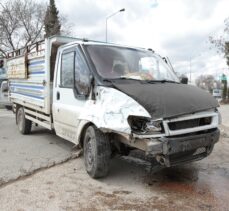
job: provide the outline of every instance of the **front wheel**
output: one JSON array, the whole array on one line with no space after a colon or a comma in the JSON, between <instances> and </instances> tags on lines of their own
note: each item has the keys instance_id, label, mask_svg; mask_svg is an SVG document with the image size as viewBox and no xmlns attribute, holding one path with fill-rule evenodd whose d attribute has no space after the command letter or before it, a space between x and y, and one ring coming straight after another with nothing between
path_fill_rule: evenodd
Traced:
<instances>
[{"instance_id":1,"label":"front wheel","mask_svg":"<svg viewBox=\"0 0 229 211\"><path fill-rule=\"evenodd\" d=\"M16 120L18 127L18 128L20 132L21 133L25 135L25 134L29 134L31 132L32 122L29 120L25 118L25 115L23 107L20 107L17 111L16 116Z\"/></svg>"},{"instance_id":2,"label":"front wheel","mask_svg":"<svg viewBox=\"0 0 229 211\"><path fill-rule=\"evenodd\" d=\"M84 139L84 161L86 170L89 175L93 178L98 178L105 177L108 173L110 160L111 152L109 139L107 135L103 133L95 127L93 126L89 126L86 131Z\"/></svg>"}]
</instances>

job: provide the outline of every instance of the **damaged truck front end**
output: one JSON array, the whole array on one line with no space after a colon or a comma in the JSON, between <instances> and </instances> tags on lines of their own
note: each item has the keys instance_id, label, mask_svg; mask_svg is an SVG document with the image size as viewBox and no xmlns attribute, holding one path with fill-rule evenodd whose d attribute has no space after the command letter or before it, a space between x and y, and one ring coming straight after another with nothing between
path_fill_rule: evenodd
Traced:
<instances>
[{"instance_id":1,"label":"damaged truck front end","mask_svg":"<svg viewBox=\"0 0 229 211\"><path fill-rule=\"evenodd\" d=\"M212 151L215 144L219 139L219 131L218 127L221 118L217 108L209 108L208 102L206 105L207 110L194 112L187 114L176 116L168 111L170 107L170 103L162 105L162 106L166 107L167 113L174 117L165 117L165 111L162 117L155 119L151 116L156 116L157 112L161 112L160 109L154 109L155 114L151 114L146 110L144 106L128 95L113 87L97 86L95 91L96 95L95 103L91 104L88 104L89 108L85 108L86 112L81 114L80 119L87 119L88 122L92 122L104 133L109 134L110 140L119 153L127 154L133 149L138 149L144 152L146 156L154 157L159 164L167 167L199 160L208 156ZM125 146L127 152L123 153L120 149L120 143ZM178 101L177 106L181 105ZM201 93L205 95L205 91ZM180 108L180 112L182 112L182 108Z\"/></svg>"},{"instance_id":2,"label":"damaged truck front end","mask_svg":"<svg viewBox=\"0 0 229 211\"><path fill-rule=\"evenodd\" d=\"M218 127L220 119L220 115L217 109L218 103L207 93L199 88L181 83L174 73L162 59L151 51L114 46L88 45L86 50L95 71L97 80L96 93L96 107L97 112L91 111L94 119L101 120L95 125L105 133L110 133L111 142L116 146L120 143L124 144L126 148L143 150L145 154L155 158L159 164L168 167L201 159L209 155L212 151L215 144L219 139L219 131ZM96 117L95 112L100 116Z\"/></svg>"},{"instance_id":3,"label":"damaged truck front end","mask_svg":"<svg viewBox=\"0 0 229 211\"><path fill-rule=\"evenodd\" d=\"M132 132L130 136L123 136L120 140L125 143L142 150L148 155L155 158L162 165L168 167L202 159L208 156L212 151L215 144L219 139L219 131L218 127L219 117L219 113L214 110L209 110L211 111L201 112L190 115L186 115L178 118L163 120L159 120L153 121L146 118L136 117L131 117L129 121L131 126Z\"/></svg>"}]
</instances>

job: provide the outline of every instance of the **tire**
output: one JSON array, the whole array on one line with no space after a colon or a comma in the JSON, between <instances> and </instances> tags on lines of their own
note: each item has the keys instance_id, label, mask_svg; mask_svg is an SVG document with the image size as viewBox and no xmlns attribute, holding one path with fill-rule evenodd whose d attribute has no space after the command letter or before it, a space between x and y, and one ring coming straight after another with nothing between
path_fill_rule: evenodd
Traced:
<instances>
[{"instance_id":1,"label":"tire","mask_svg":"<svg viewBox=\"0 0 229 211\"><path fill-rule=\"evenodd\" d=\"M30 134L32 125L32 122L29 120L25 118L25 115L23 107L20 107L17 111L16 116L16 120L18 127L19 130L21 134L26 135L26 134Z\"/></svg>"},{"instance_id":2,"label":"tire","mask_svg":"<svg viewBox=\"0 0 229 211\"><path fill-rule=\"evenodd\" d=\"M109 141L108 135L105 134L98 130L97 128L93 126L89 126L86 131L84 138L84 162L87 173L93 178L101 178L107 176L109 170L109 166L111 154L110 142Z\"/></svg>"}]
</instances>

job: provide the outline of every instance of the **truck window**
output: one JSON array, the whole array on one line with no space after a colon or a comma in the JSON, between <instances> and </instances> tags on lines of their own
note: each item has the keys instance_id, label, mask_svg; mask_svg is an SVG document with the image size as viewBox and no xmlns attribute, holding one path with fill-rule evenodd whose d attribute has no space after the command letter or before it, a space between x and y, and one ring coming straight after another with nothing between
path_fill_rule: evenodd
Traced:
<instances>
[{"instance_id":1,"label":"truck window","mask_svg":"<svg viewBox=\"0 0 229 211\"><path fill-rule=\"evenodd\" d=\"M73 88L73 84L74 80L73 81L74 71L74 52L71 52L67 53L63 53L62 56L61 73L61 86L65 88Z\"/></svg>"},{"instance_id":2,"label":"truck window","mask_svg":"<svg viewBox=\"0 0 229 211\"><path fill-rule=\"evenodd\" d=\"M139 61L139 70L142 72L147 72L151 74L152 76L158 80L160 80L168 78L173 78L173 77L170 71L167 70L167 68L164 63L157 59L153 57L142 57Z\"/></svg>"},{"instance_id":3,"label":"truck window","mask_svg":"<svg viewBox=\"0 0 229 211\"><path fill-rule=\"evenodd\" d=\"M75 59L75 87L79 95L88 95L90 86L90 72L85 60L82 55L78 48L77 50L76 48Z\"/></svg>"},{"instance_id":4,"label":"truck window","mask_svg":"<svg viewBox=\"0 0 229 211\"><path fill-rule=\"evenodd\" d=\"M95 67L95 69L102 78L111 79L128 78L132 78L140 80L170 80L175 82L179 82L179 80L172 70L170 66L164 62L162 58L153 52L142 49L138 49L121 47L100 45L86 45L86 49Z\"/></svg>"}]
</instances>

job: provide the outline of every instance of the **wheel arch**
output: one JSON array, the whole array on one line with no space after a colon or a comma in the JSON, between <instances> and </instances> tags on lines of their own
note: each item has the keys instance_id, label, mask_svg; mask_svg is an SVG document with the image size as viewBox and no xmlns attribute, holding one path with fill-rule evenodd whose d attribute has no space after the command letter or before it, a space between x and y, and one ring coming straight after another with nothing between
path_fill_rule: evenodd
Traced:
<instances>
[{"instance_id":1,"label":"wheel arch","mask_svg":"<svg viewBox=\"0 0 229 211\"><path fill-rule=\"evenodd\" d=\"M87 121L85 123L84 121L84 125L83 123L78 130L79 131L78 134L78 142L80 147L83 148L84 136L88 127L91 126L97 126L91 122Z\"/></svg>"},{"instance_id":2,"label":"wheel arch","mask_svg":"<svg viewBox=\"0 0 229 211\"><path fill-rule=\"evenodd\" d=\"M27 119L26 120L25 110L24 112L24 107L22 106L18 106L17 110L16 111L16 123L18 126L20 133L24 135L30 134L32 125L32 121ZM20 119L17 118L21 117L20 118Z\"/></svg>"}]
</instances>

